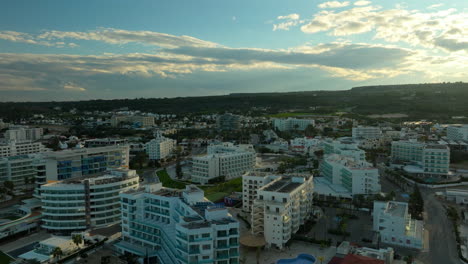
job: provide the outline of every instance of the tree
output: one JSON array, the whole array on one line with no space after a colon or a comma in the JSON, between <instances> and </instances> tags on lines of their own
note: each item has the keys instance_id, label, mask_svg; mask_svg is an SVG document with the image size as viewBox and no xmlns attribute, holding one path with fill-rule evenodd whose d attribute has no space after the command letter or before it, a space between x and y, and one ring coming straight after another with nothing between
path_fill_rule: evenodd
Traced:
<instances>
[{"instance_id":1,"label":"tree","mask_svg":"<svg viewBox=\"0 0 468 264\"><path fill-rule=\"evenodd\" d=\"M178 179L181 179L183 175L182 170L181 161L180 163L180 159L181 158L177 157L175 171L176 169L176 175Z\"/></svg>"},{"instance_id":2,"label":"tree","mask_svg":"<svg viewBox=\"0 0 468 264\"><path fill-rule=\"evenodd\" d=\"M41 262L39 260L35 259L30 259L25 262L28 264L41 264Z\"/></svg>"},{"instance_id":3,"label":"tree","mask_svg":"<svg viewBox=\"0 0 468 264\"><path fill-rule=\"evenodd\" d=\"M5 181L4 183L4 187L10 190L11 192L14 188L14 183L11 181Z\"/></svg>"},{"instance_id":4,"label":"tree","mask_svg":"<svg viewBox=\"0 0 468 264\"><path fill-rule=\"evenodd\" d=\"M82 235L78 234L76 234L72 236L73 243L76 244L77 247L79 247L79 245L83 243L83 239Z\"/></svg>"},{"instance_id":5,"label":"tree","mask_svg":"<svg viewBox=\"0 0 468 264\"><path fill-rule=\"evenodd\" d=\"M419 185L415 184L413 192L410 196L409 203L409 210L413 218L418 219L422 219L421 215L424 210L424 202L418 186Z\"/></svg>"},{"instance_id":6,"label":"tree","mask_svg":"<svg viewBox=\"0 0 468 264\"><path fill-rule=\"evenodd\" d=\"M53 257L56 258L60 258L63 254L63 252L61 248L60 247L56 247L52 252Z\"/></svg>"}]
</instances>

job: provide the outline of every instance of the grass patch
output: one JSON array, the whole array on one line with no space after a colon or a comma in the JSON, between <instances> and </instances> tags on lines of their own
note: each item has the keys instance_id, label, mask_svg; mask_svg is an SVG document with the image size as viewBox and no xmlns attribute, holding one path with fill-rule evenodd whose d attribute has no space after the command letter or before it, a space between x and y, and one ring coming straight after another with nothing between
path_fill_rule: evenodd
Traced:
<instances>
[{"instance_id":1,"label":"grass patch","mask_svg":"<svg viewBox=\"0 0 468 264\"><path fill-rule=\"evenodd\" d=\"M241 192L242 190L242 178L240 177L228 181L226 182L219 183L213 186L200 186L200 188L204 190L206 198L213 202L216 202L229 195L233 192Z\"/></svg>"},{"instance_id":2,"label":"grass patch","mask_svg":"<svg viewBox=\"0 0 468 264\"><path fill-rule=\"evenodd\" d=\"M157 172L157 175L160 181L164 187L179 189L184 189L186 185L185 183L173 180L168 174L166 170L162 170Z\"/></svg>"},{"instance_id":3,"label":"grass patch","mask_svg":"<svg viewBox=\"0 0 468 264\"><path fill-rule=\"evenodd\" d=\"M14 259L10 257L1 251L0 252L0 263L5 264L11 263Z\"/></svg>"}]
</instances>

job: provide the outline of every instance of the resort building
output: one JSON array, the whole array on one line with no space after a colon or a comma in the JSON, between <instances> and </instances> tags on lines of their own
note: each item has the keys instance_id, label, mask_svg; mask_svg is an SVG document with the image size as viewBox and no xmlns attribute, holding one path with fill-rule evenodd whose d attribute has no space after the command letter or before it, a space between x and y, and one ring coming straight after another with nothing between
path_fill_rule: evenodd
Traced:
<instances>
[{"instance_id":1,"label":"resort building","mask_svg":"<svg viewBox=\"0 0 468 264\"><path fill-rule=\"evenodd\" d=\"M43 144L39 142L26 142L24 141L19 143L13 140L12 141L8 141L3 143L0 143L0 157L9 157L13 156L29 154L33 154L43 152L46 150Z\"/></svg>"},{"instance_id":2,"label":"resort building","mask_svg":"<svg viewBox=\"0 0 468 264\"><path fill-rule=\"evenodd\" d=\"M148 154L150 160L159 160L167 158L171 155L172 155L175 149L177 144L175 140L168 138L164 137L160 132L155 133L156 138L154 139L153 139L145 144L146 153Z\"/></svg>"},{"instance_id":3,"label":"resort building","mask_svg":"<svg viewBox=\"0 0 468 264\"><path fill-rule=\"evenodd\" d=\"M468 125L464 124L466 125L455 126L451 126L447 127L447 138L451 140L462 141L460 140L467 141L468 141Z\"/></svg>"},{"instance_id":4,"label":"resort building","mask_svg":"<svg viewBox=\"0 0 468 264\"><path fill-rule=\"evenodd\" d=\"M122 240L115 245L123 253L128 252L139 256L143 262L171 264L195 263L239 264L239 224L228 212L223 206L216 205L204 198L204 191L193 185L186 186L186 190L180 190L165 188L159 183L152 183L138 190L121 194L122 212Z\"/></svg>"},{"instance_id":5,"label":"resort building","mask_svg":"<svg viewBox=\"0 0 468 264\"><path fill-rule=\"evenodd\" d=\"M411 173L437 175L446 175L449 173L450 157L450 150L447 145L427 144L415 141L392 141L391 157L394 162L406 162L411 164L412 166L405 167L405 170Z\"/></svg>"},{"instance_id":6,"label":"resort building","mask_svg":"<svg viewBox=\"0 0 468 264\"><path fill-rule=\"evenodd\" d=\"M273 122L273 126L275 130L276 129L280 131L289 131L296 130L303 131L310 125L314 126L315 124L314 120L310 119L286 118L288 119L274 118L272 122Z\"/></svg>"},{"instance_id":7,"label":"resort building","mask_svg":"<svg viewBox=\"0 0 468 264\"><path fill-rule=\"evenodd\" d=\"M355 139L377 139L381 137L381 131L379 127L367 126L360 126L356 127L353 127L352 130L352 137Z\"/></svg>"},{"instance_id":8,"label":"resort building","mask_svg":"<svg viewBox=\"0 0 468 264\"><path fill-rule=\"evenodd\" d=\"M197 183L206 184L211 180L216 178L223 177L226 179L230 179L242 176L245 173L253 169L256 163L256 154L252 145L234 145L231 143L225 143L221 144L217 144L208 146L207 151L207 155L199 157L194 157L192 161L192 168L191 175L192 181Z\"/></svg>"},{"instance_id":9,"label":"resort building","mask_svg":"<svg viewBox=\"0 0 468 264\"><path fill-rule=\"evenodd\" d=\"M282 249L291 238L292 235L297 232L300 226L306 222L312 215L313 193L313 176L306 174L296 175L284 175L273 180L257 190L255 199L253 202L251 211L252 221L252 234L257 235L263 235L265 239L267 247L275 247Z\"/></svg>"},{"instance_id":10,"label":"resort building","mask_svg":"<svg viewBox=\"0 0 468 264\"><path fill-rule=\"evenodd\" d=\"M241 126L240 122L241 118L239 115L235 115L228 113L226 113L218 116L216 122L217 128L220 130L226 130L228 131L239 130Z\"/></svg>"},{"instance_id":11,"label":"resort building","mask_svg":"<svg viewBox=\"0 0 468 264\"><path fill-rule=\"evenodd\" d=\"M106 226L119 223L121 218L121 211L119 194L125 191L138 188L139 184L139 177L134 170L122 169L107 170L102 176L76 178L45 184L41 186L41 198L43 213L42 222L43 220L42 228L52 232L67 234L75 231Z\"/></svg>"},{"instance_id":12,"label":"resort building","mask_svg":"<svg viewBox=\"0 0 468 264\"><path fill-rule=\"evenodd\" d=\"M389 201L384 202L380 201L374 201L373 220L373 229L380 234L380 240L382 243L410 248L423 249L423 236L424 230L422 221L412 219L410 214L408 212L408 204L403 202Z\"/></svg>"},{"instance_id":13,"label":"resort building","mask_svg":"<svg viewBox=\"0 0 468 264\"><path fill-rule=\"evenodd\" d=\"M362 160L357 160L351 157L343 156L336 154L326 156L320 166L320 173L329 183L342 186L352 195L361 194L375 194L380 192L381 188L378 169L373 167L372 164Z\"/></svg>"}]
</instances>

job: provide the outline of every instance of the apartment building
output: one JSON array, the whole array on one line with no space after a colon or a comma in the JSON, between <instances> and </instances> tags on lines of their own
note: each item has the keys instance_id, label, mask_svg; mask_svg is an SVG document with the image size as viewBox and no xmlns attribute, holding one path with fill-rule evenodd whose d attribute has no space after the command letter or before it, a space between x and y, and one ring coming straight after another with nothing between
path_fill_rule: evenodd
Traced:
<instances>
[{"instance_id":1,"label":"apartment building","mask_svg":"<svg viewBox=\"0 0 468 264\"><path fill-rule=\"evenodd\" d=\"M177 145L176 141L172 139L164 137L160 132L157 132L156 135L155 139L153 139L145 144L145 148L146 152L148 155L150 160L159 160L164 159L170 157L173 153Z\"/></svg>"},{"instance_id":2,"label":"apartment building","mask_svg":"<svg viewBox=\"0 0 468 264\"><path fill-rule=\"evenodd\" d=\"M41 128L32 128L19 126L17 127L10 127L4 134L5 139L8 141L24 142L27 141L35 141L41 139L43 134L43 129Z\"/></svg>"},{"instance_id":3,"label":"apartment building","mask_svg":"<svg viewBox=\"0 0 468 264\"><path fill-rule=\"evenodd\" d=\"M423 247L423 236L424 230L422 221L412 219L410 214L408 212L408 204L403 202L389 201L384 202L382 201L374 201L373 220L373 229L380 234L380 242L387 244L411 248L422 249Z\"/></svg>"},{"instance_id":4,"label":"apartment building","mask_svg":"<svg viewBox=\"0 0 468 264\"><path fill-rule=\"evenodd\" d=\"M239 130L241 126L240 122L241 118L239 115L235 115L228 113L226 113L218 116L216 122L217 128L220 130L226 130L228 131Z\"/></svg>"},{"instance_id":5,"label":"apartment building","mask_svg":"<svg viewBox=\"0 0 468 264\"><path fill-rule=\"evenodd\" d=\"M147 258L149 262L169 264L196 263L239 264L239 223L228 212L226 208L216 205L204 198L204 191L193 185L186 186L186 190L180 190L165 188L159 183L152 183L136 191L132 191L121 194L122 212L122 240L115 246L123 253L128 252L143 258Z\"/></svg>"},{"instance_id":6,"label":"apartment building","mask_svg":"<svg viewBox=\"0 0 468 264\"><path fill-rule=\"evenodd\" d=\"M251 212L253 203L257 198L257 190L264 186L268 183L276 179L281 177L281 174L276 174L268 172L254 171L250 171L243 175L242 178L243 206L242 210L245 212Z\"/></svg>"},{"instance_id":7,"label":"apartment building","mask_svg":"<svg viewBox=\"0 0 468 264\"><path fill-rule=\"evenodd\" d=\"M34 183L37 173L37 168L34 155L21 155L10 157L0 158L0 183L2 184L6 181L11 181L13 184L15 189L34 189Z\"/></svg>"},{"instance_id":8,"label":"apartment building","mask_svg":"<svg viewBox=\"0 0 468 264\"><path fill-rule=\"evenodd\" d=\"M422 174L445 175L449 173L450 157L450 150L447 145L427 144L422 142L412 141L392 141L391 156L393 161L398 162L410 162L420 168L412 171Z\"/></svg>"},{"instance_id":9,"label":"apartment building","mask_svg":"<svg viewBox=\"0 0 468 264\"><path fill-rule=\"evenodd\" d=\"M134 170L130 170L121 168L109 170L99 176L91 177L84 177L71 179L45 184L41 186L42 218L43 223L41 227L51 232L67 234L79 230L85 230L91 228L103 227L114 224L119 223L121 219L120 193L132 189L138 188L139 184L139 177Z\"/></svg>"},{"instance_id":10,"label":"apartment building","mask_svg":"<svg viewBox=\"0 0 468 264\"><path fill-rule=\"evenodd\" d=\"M310 125L314 126L315 124L314 120L310 119L286 118L288 119L274 118L272 121L274 129L276 129L280 131L287 131L296 130L303 131Z\"/></svg>"},{"instance_id":11,"label":"apartment building","mask_svg":"<svg viewBox=\"0 0 468 264\"><path fill-rule=\"evenodd\" d=\"M36 196L40 196L40 186L46 183L80 177L97 175L111 168L128 167L129 163L129 147L127 146L114 145L114 146L99 147L93 148L69 149L61 151L43 153L35 158L38 165L38 173L35 180L36 186Z\"/></svg>"},{"instance_id":12,"label":"apartment building","mask_svg":"<svg viewBox=\"0 0 468 264\"><path fill-rule=\"evenodd\" d=\"M464 124L465 125L455 126L451 126L447 127L447 138L451 140L455 140L460 141L458 140L468 141L468 125Z\"/></svg>"},{"instance_id":13,"label":"apartment building","mask_svg":"<svg viewBox=\"0 0 468 264\"><path fill-rule=\"evenodd\" d=\"M326 139L323 143L324 155L335 154L339 154L339 155L351 157L357 160L361 160L365 161L365 151L359 148L357 144L353 140L349 138L342 138L337 140L331 139Z\"/></svg>"},{"instance_id":14,"label":"apartment building","mask_svg":"<svg viewBox=\"0 0 468 264\"><path fill-rule=\"evenodd\" d=\"M0 157L7 157L21 155L31 154L43 152L46 150L43 144L39 142L17 142L13 140L12 141L8 141L6 142L0 143Z\"/></svg>"},{"instance_id":15,"label":"apartment building","mask_svg":"<svg viewBox=\"0 0 468 264\"><path fill-rule=\"evenodd\" d=\"M110 122L112 127L118 127L120 123L124 122L129 123L133 125L135 125L139 127L150 127L155 125L154 117L152 116L147 116L127 115L114 115L113 117L112 115Z\"/></svg>"},{"instance_id":16,"label":"apartment building","mask_svg":"<svg viewBox=\"0 0 468 264\"><path fill-rule=\"evenodd\" d=\"M192 168L191 175L192 181L203 184L207 184L212 179L220 177L225 177L226 179L230 179L242 176L245 173L253 169L256 163L256 154L252 145L234 145L231 143L224 143L207 146L207 155L199 157L194 157L192 161Z\"/></svg>"},{"instance_id":17,"label":"apartment building","mask_svg":"<svg viewBox=\"0 0 468 264\"><path fill-rule=\"evenodd\" d=\"M263 235L265 239L267 247L274 247L282 249L291 238L292 235L297 232L300 226L306 222L312 215L313 193L313 175L284 175L273 180L257 190L257 196L252 205L251 213L252 221L252 233L255 235Z\"/></svg>"},{"instance_id":18,"label":"apartment building","mask_svg":"<svg viewBox=\"0 0 468 264\"><path fill-rule=\"evenodd\" d=\"M374 167L369 163L363 160L358 160L354 158L335 154L326 156L320 166L320 173L329 183L343 186L351 195L362 194L375 194L380 192L381 188L378 169Z\"/></svg>"},{"instance_id":19,"label":"apartment building","mask_svg":"<svg viewBox=\"0 0 468 264\"><path fill-rule=\"evenodd\" d=\"M359 126L357 127L353 127L352 130L352 137L356 139L376 139L380 138L382 133L380 128L379 127L369 126Z\"/></svg>"}]
</instances>

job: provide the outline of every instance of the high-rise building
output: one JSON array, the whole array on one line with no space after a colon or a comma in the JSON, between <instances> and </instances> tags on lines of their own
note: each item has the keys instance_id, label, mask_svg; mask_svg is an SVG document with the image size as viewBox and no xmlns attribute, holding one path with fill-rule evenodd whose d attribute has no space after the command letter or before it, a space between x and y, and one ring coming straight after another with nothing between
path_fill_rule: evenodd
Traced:
<instances>
[{"instance_id":1,"label":"high-rise building","mask_svg":"<svg viewBox=\"0 0 468 264\"><path fill-rule=\"evenodd\" d=\"M172 155L177 144L175 140L162 136L161 133L157 132L156 135L155 139L153 139L145 144L146 153L148 154L150 160L159 160L167 158L171 155Z\"/></svg>"},{"instance_id":2,"label":"high-rise building","mask_svg":"<svg viewBox=\"0 0 468 264\"><path fill-rule=\"evenodd\" d=\"M15 189L34 189L34 183L37 173L37 168L35 162L35 155L21 155L10 157L0 158L0 183L2 184L6 181L11 181L13 184Z\"/></svg>"},{"instance_id":3,"label":"high-rise building","mask_svg":"<svg viewBox=\"0 0 468 264\"><path fill-rule=\"evenodd\" d=\"M177 264L202 263L239 263L239 224L228 212L226 208L216 205L204 198L204 191L193 185L186 186L186 190L177 190L162 187L160 183L149 184L137 191L132 191L121 194L122 210L122 240L115 245L123 253L128 252L136 255L153 263Z\"/></svg>"},{"instance_id":4,"label":"high-rise building","mask_svg":"<svg viewBox=\"0 0 468 264\"><path fill-rule=\"evenodd\" d=\"M192 166L191 177L192 181L203 184L207 184L212 179L220 177L225 177L225 179L230 179L242 176L246 172L254 168L256 161L256 155L255 151L251 145L234 145L231 143L225 143L221 144L211 145L207 147L207 155L199 157L194 157L192 161Z\"/></svg>"},{"instance_id":5,"label":"high-rise building","mask_svg":"<svg viewBox=\"0 0 468 264\"><path fill-rule=\"evenodd\" d=\"M374 201L373 222L373 229L380 234L380 241L383 243L405 247L421 249L423 248L423 236L424 230L422 221L412 219L410 214L408 212L408 204L403 202L389 201L384 202L380 201Z\"/></svg>"},{"instance_id":6,"label":"high-rise building","mask_svg":"<svg viewBox=\"0 0 468 264\"><path fill-rule=\"evenodd\" d=\"M75 231L108 226L114 224L120 223L121 218L120 193L132 189L138 188L139 184L139 177L134 170L122 169L115 169L105 172L102 176L76 178L45 184L41 186L42 215L42 228L52 232L59 233L68 234Z\"/></svg>"},{"instance_id":7,"label":"high-rise building","mask_svg":"<svg viewBox=\"0 0 468 264\"><path fill-rule=\"evenodd\" d=\"M229 130L227 131L234 130L239 130L240 128L240 121L241 117L237 115L229 114L231 113L227 113L218 116L216 121L217 127L220 130Z\"/></svg>"},{"instance_id":8,"label":"high-rise building","mask_svg":"<svg viewBox=\"0 0 468 264\"><path fill-rule=\"evenodd\" d=\"M309 174L302 174L300 175L283 175L275 179L256 190L256 197L252 204L251 210L252 220L252 233L255 235L263 235L266 241L267 247L275 247L282 249L291 238L291 236L299 230L299 227L312 217L313 193L313 176Z\"/></svg>"},{"instance_id":9,"label":"high-rise building","mask_svg":"<svg viewBox=\"0 0 468 264\"><path fill-rule=\"evenodd\" d=\"M296 130L303 131L310 125L314 126L315 124L314 120L310 119L286 118L288 119L274 118L273 121L273 127L278 130L281 131L287 131Z\"/></svg>"},{"instance_id":10,"label":"high-rise building","mask_svg":"<svg viewBox=\"0 0 468 264\"><path fill-rule=\"evenodd\" d=\"M379 127L367 126L360 126L356 127L353 127L352 130L352 137L358 139L377 139L381 137L381 131Z\"/></svg>"}]
</instances>

